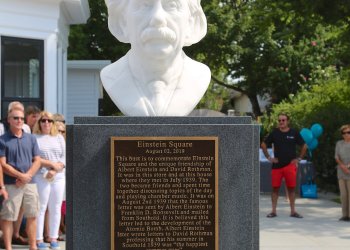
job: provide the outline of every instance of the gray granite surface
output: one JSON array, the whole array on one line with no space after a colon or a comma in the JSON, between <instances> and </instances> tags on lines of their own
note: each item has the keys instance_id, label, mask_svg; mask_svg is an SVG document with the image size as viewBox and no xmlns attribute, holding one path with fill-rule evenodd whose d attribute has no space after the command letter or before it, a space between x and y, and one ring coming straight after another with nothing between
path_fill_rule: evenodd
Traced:
<instances>
[{"instance_id":1,"label":"gray granite surface","mask_svg":"<svg viewBox=\"0 0 350 250\"><path fill-rule=\"evenodd\" d=\"M111 232L110 211L111 207L110 166L110 137L117 136L217 136L219 140L219 250L230 250L259 249L259 129L257 125L253 125L248 118L230 117L218 117L210 119L206 117L183 117L179 118L171 117L122 117L89 117L75 119L76 124L68 126L67 153L67 250L87 250L91 249L106 250L111 249Z\"/></svg>"},{"instance_id":2,"label":"gray granite surface","mask_svg":"<svg viewBox=\"0 0 350 250\"><path fill-rule=\"evenodd\" d=\"M240 117L227 116L225 117L165 117L140 117L120 116L116 117L108 116L102 116L98 117L74 117L74 124L251 124L252 120L250 116Z\"/></svg>"}]
</instances>

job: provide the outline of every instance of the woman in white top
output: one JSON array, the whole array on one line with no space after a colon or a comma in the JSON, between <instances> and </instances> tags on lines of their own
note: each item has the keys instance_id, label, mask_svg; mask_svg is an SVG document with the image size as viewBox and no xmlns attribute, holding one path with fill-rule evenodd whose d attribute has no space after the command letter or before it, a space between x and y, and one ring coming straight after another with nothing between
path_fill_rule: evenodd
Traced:
<instances>
[{"instance_id":1,"label":"woman in white top","mask_svg":"<svg viewBox=\"0 0 350 250\"><path fill-rule=\"evenodd\" d=\"M66 151L65 146L65 141L62 135L58 133L53 116L50 112L43 111L34 127L33 132L37 139L39 148L41 151L41 168L34 177L34 180L37 184L40 200L40 211L37 222L37 243L38 249L46 249L46 245L43 241L43 233L45 212L48 207L49 213L49 226L50 248L53 249L59 249L59 245L57 241L61 215L61 207L65 189L65 159Z\"/></svg>"}]
</instances>

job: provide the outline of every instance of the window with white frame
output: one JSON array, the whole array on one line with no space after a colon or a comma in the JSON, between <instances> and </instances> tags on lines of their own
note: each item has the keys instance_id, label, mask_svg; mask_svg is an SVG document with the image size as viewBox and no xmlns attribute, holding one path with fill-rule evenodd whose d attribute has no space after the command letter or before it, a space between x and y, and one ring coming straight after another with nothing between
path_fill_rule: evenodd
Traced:
<instances>
[{"instance_id":1,"label":"window with white frame","mask_svg":"<svg viewBox=\"0 0 350 250\"><path fill-rule=\"evenodd\" d=\"M6 117L8 104L13 101L21 101L25 106L30 105L35 105L42 109L43 107L43 96L44 67L43 69L44 61L44 42L41 40L30 39L11 37L1 36L1 98L1 116L3 120Z\"/></svg>"}]
</instances>

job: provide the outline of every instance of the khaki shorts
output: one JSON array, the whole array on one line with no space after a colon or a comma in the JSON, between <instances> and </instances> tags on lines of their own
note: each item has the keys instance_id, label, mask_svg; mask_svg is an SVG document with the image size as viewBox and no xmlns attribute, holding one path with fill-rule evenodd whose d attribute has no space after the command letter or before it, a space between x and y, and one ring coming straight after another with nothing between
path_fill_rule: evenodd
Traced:
<instances>
[{"instance_id":1,"label":"khaki shorts","mask_svg":"<svg viewBox=\"0 0 350 250\"><path fill-rule=\"evenodd\" d=\"M1 219L9 221L17 221L18 216L21 206L23 206L24 212L24 216L27 218L37 217L40 208L40 204L39 197L36 184L27 184L20 188L13 184L9 185L5 185L8 193L9 197L8 199L4 201L2 209L0 215L1 215Z\"/></svg>"}]
</instances>

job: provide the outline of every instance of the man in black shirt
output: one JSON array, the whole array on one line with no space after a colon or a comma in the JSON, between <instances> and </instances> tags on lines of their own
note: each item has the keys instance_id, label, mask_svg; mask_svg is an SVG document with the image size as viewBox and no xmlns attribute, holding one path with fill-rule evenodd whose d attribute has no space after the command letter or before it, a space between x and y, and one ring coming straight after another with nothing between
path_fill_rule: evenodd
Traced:
<instances>
[{"instance_id":1,"label":"man in black shirt","mask_svg":"<svg viewBox=\"0 0 350 250\"><path fill-rule=\"evenodd\" d=\"M272 212L266 216L269 218L277 217L276 209L280 186L283 178L285 179L289 197L291 210L291 217L302 218L302 216L295 211L295 192L297 173L298 163L304 156L307 149L306 145L299 132L289 127L289 115L282 113L278 117L278 128L274 129L267 137L261 145L263 152L266 157L272 164L272 170L271 174L272 180L272 193L271 197L272 201ZM268 144L273 144L274 155L273 159L268 153L267 148ZM300 156L296 158L296 145L302 146Z\"/></svg>"}]
</instances>

